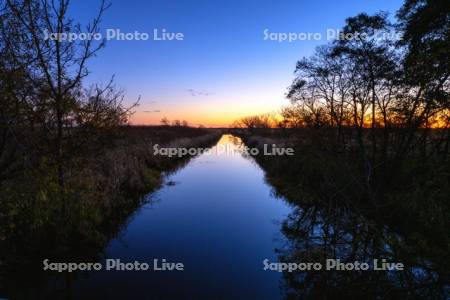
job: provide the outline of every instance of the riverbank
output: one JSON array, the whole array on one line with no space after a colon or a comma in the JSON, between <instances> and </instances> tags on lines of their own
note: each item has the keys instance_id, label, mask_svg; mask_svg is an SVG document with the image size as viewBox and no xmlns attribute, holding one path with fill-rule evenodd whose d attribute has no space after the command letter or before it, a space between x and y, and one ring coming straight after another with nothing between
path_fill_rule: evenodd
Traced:
<instances>
[{"instance_id":1,"label":"riverbank","mask_svg":"<svg viewBox=\"0 0 450 300\"><path fill-rule=\"evenodd\" d=\"M270 128L269 130L236 130L235 134L239 135L247 147L257 148L262 151L265 144L294 148L295 156L271 156L257 155L251 156L266 173L266 179L273 187L276 194L285 198L297 207L283 225L283 232L290 241L288 248L280 249L279 261L284 262L324 262L328 257L339 258L342 262L363 261L384 258L388 261L404 263L407 268L401 272L338 272L332 273L296 272L285 274L287 293L294 297L304 297L308 295L320 295L325 298L338 295L342 297L358 298L364 296L358 286L365 285L364 295L371 295L375 297L385 290L390 290L390 294L400 298L410 296L426 299L443 299L448 287L448 253L450 246L446 229L449 225L448 180L448 166L430 163L425 165L413 160L408 161L397 174L387 189L369 193L367 184L359 169L360 160L357 153L329 148L326 132L302 129L286 132ZM323 291L319 286L331 278L337 282L333 287ZM296 287L310 281L308 294ZM373 199L368 195L377 195ZM377 174L381 179L384 174Z\"/></svg>"},{"instance_id":2,"label":"riverbank","mask_svg":"<svg viewBox=\"0 0 450 300\"><path fill-rule=\"evenodd\" d=\"M58 186L54 168L44 165L17 176L1 182L0 189L2 195L1 200L3 209L1 221L11 226L2 226L1 240L5 240L7 236L14 235L24 214L27 226L34 228L38 232L43 223L55 222L63 217L65 224L72 223L83 227L85 213L100 221L104 220L118 208L125 209L126 203L133 203L140 201L141 196L159 187L163 180L163 174L172 171L191 158L190 156L180 157L166 157L153 154L153 145L157 144L169 147L181 146L186 147L208 147L214 144L221 135L220 131L185 127L153 126L140 127L129 126L119 128L113 137L109 137L110 141L104 144L99 141L90 141L89 148L97 148L96 151L87 151L81 152L71 160L70 171L64 187ZM81 220L71 220L72 216ZM35 223L31 227L30 221ZM74 211L78 212L76 217Z\"/></svg>"},{"instance_id":3,"label":"riverbank","mask_svg":"<svg viewBox=\"0 0 450 300\"><path fill-rule=\"evenodd\" d=\"M198 156L167 176L166 184L147 196L148 201L135 210L121 228L120 233L111 239L101 253L99 260L86 256L82 262L95 263L104 267L99 270L64 272L60 273L53 268L42 272L44 276L52 275L60 280L49 280L54 288L42 293L47 298L56 298L57 292L62 290L73 299L138 299L147 294L153 299L184 299L187 294L189 299L216 299L218 294L222 299L281 299L279 285L281 273L263 269L263 259L276 260L276 249L284 244L280 231L280 223L291 210L286 202L273 196L270 187L264 180L264 172L244 155L240 155L240 139L224 134L210 152ZM108 263L117 262L135 266L149 265L148 270L138 270L134 267L124 269L108 268ZM183 270L159 270L160 262L183 264ZM74 261L70 259L53 260L49 259L46 263L65 263ZM46 267L41 260L39 267ZM228 148L230 152L220 151ZM155 259L158 263L155 268Z\"/></svg>"},{"instance_id":4,"label":"riverbank","mask_svg":"<svg viewBox=\"0 0 450 300\"><path fill-rule=\"evenodd\" d=\"M40 271L41 257L56 260L68 258L75 261L90 258L96 259L107 242L118 233L131 214L146 201L144 195L160 187L166 174L172 172L190 160L191 156L169 158L153 155L152 146L156 144L172 147L176 146L191 147L208 147L214 145L221 136L221 132L216 130L166 126L150 127L138 127L129 126L119 128L109 139L108 143L102 145L101 140L89 141L90 147L95 147L98 151L80 151L78 155L72 159L64 188L57 184L54 167L43 165L1 182L0 187L2 211L0 215L0 286L13 287L20 284L22 278L29 278L31 282L35 282L39 276L29 270Z\"/></svg>"}]
</instances>

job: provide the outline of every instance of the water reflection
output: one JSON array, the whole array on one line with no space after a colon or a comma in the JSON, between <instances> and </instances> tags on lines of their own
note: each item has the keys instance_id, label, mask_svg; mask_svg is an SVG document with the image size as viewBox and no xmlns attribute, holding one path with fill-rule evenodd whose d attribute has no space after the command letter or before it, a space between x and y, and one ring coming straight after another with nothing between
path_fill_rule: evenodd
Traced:
<instances>
[{"instance_id":1,"label":"water reflection","mask_svg":"<svg viewBox=\"0 0 450 300\"><path fill-rule=\"evenodd\" d=\"M83 299L94 298L109 299L132 298L167 299L179 298L212 299L221 298L260 299L344 299L445 299L448 280L445 270L439 269L432 257L422 255L420 250L410 248L402 236L391 231L387 226L374 223L352 209L306 201L307 205L295 206L283 200L283 187L279 186L275 189L265 182L265 172L242 150L245 146L239 138L225 134L211 152L193 159L183 168L168 176L166 185L148 197L140 207L130 207L110 220L109 224L93 233L88 243L77 232L51 231L34 232L22 227L13 238L3 241L0 251L0 295L16 299ZM155 258L184 264L185 272L153 272L99 271L64 274L42 271L43 258L59 261L103 262L110 257L127 262L138 261L151 263ZM324 262L328 258L337 258L344 262L371 262L375 258L404 263L408 268L404 271L312 271L284 272L263 271L263 260L286 262Z\"/></svg>"},{"instance_id":2,"label":"water reflection","mask_svg":"<svg viewBox=\"0 0 450 300\"><path fill-rule=\"evenodd\" d=\"M150 206L144 206L135 216L119 239L113 239L106 249L106 256L125 260L150 261L155 258L164 258L169 261L182 262L185 266L184 272L161 273L149 272L136 274L112 272L94 273L92 279L78 282L76 289L76 296L94 295L109 298L139 296L151 289L151 297L165 299L186 297L207 299L212 298L266 298L276 299L280 297L279 283L281 278L280 274L262 270L262 262L265 258L276 259L275 248L281 246L280 223L291 210L283 201L272 196L270 187L263 180L264 174L262 170L250 161L235 153L239 153L237 140L226 134L211 151L194 159L186 167L167 179L178 184L165 187L152 196L160 200ZM111 283L118 288L111 289Z\"/></svg>"},{"instance_id":3,"label":"water reflection","mask_svg":"<svg viewBox=\"0 0 450 300\"><path fill-rule=\"evenodd\" d=\"M423 238L410 232L402 234L394 230L382 219L368 219L364 213L352 206L340 204L336 201L324 202L307 193L302 194L303 201L298 202L298 197L290 198L295 187L289 186L291 183L279 179L273 170L267 170L271 175L266 177L269 182L275 182L274 192L292 203L296 203L295 207L283 223L282 232L287 239L285 246L278 250L278 261L282 263L312 263L319 262L324 268L319 271L305 271L283 272L282 290L284 298L291 299L449 299L450 281L448 266L450 254L444 250L447 246L435 241L434 237ZM341 263L366 263L370 266L369 270L325 270L327 259L340 260ZM401 263L405 266L403 271L385 270L373 270L375 259L379 268L383 260L389 263Z\"/></svg>"},{"instance_id":4,"label":"water reflection","mask_svg":"<svg viewBox=\"0 0 450 300\"><path fill-rule=\"evenodd\" d=\"M307 208L297 208L284 223L283 232L289 240L288 246L280 251L279 260L283 262L321 262L325 267L325 260L329 258L340 259L341 263L354 262L367 262L372 268L374 259L380 260L385 259L389 262L402 262L406 267L404 271L359 270L347 271L340 270L284 273L284 291L286 298L319 299L338 298L362 299L446 299L445 285L449 283L444 274L440 273L433 269L431 264L419 256L414 256L403 244L402 238L385 228L379 229L373 224L357 215L348 212L336 210L326 211L317 207Z\"/></svg>"},{"instance_id":5,"label":"water reflection","mask_svg":"<svg viewBox=\"0 0 450 300\"><path fill-rule=\"evenodd\" d=\"M280 298L280 273L262 271L262 261L267 258L274 261L277 257L275 250L283 245L283 237L280 231L282 221L291 211L289 206L282 200L272 196L271 188L264 180L264 172L254 163L241 156L219 151L218 146L239 153L242 142L225 134L209 155L204 154L190 161L187 166L168 176L167 182L177 183L164 185L159 191L150 195L142 206L129 211L126 218L117 218L114 222L117 226L105 227L98 239L92 238L96 243L86 243L75 235L71 238L58 240L63 234L69 238L73 233L59 233L41 232L38 237L32 239L17 235L14 241L10 241L8 251L2 250L1 259L4 264L0 269L2 274L0 296L27 299L70 298L74 299L97 298L109 299L132 298L171 299L186 298L237 298ZM182 262L186 270L181 272L145 272L105 271L78 272L69 274L42 271L42 261L45 257L53 261L74 261L103 262L109 258L119 259L124 262L136 261L152 263L154 259L165 259L170 262Z\"/></svg>"}]
</instances>

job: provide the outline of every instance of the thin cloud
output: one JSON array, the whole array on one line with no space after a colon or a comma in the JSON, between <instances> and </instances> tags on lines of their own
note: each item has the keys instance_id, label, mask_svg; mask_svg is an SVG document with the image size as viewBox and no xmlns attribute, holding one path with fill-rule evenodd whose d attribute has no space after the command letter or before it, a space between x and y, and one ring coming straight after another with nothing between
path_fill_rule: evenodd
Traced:
<instances>
[{"instance_id":1,"label":"thin cloud","mask_svg":"<svg viewBox=\"0 0 450 300\"><path fill-rule=\"evenodd\" d=\"M199 96L208 96L213 95L213 93L205 91L192 89L187 89L186 91L192 96L194 97Z\"/></svg>"},{"instance_id":2,"label":"thin cloud","mask_svg":"<svg viewBox=\"0 0 450 300\"><path fill-rule=\"evenodd\" d=\"M146 113L159 113L162 111L160 110L147 110L142 112Z\"/></svg>"}]
</instances>

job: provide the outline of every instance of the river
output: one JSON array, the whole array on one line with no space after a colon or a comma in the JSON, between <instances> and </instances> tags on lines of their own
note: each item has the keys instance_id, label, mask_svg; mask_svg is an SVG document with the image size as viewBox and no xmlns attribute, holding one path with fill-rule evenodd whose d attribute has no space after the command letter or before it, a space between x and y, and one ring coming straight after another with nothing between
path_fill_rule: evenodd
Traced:
<instances>
[{"instance_id":1,"label":"river","mask_svg":"<svg viewBox=\"0 0 450 300\"><path fill-rule=\"evenodd\" d=\"M284 200L274 196L271 187L264 181L264 172L255 162L239 153L241 140L225 134L209 153L202 154L191 160L185 167L166 177L167 184L157 191L147 196L147 202L130 218L117 238L112 240L105 250L105 259L119 259L123 262L138 262L150 264L150 271L97 271L89 272L87 277L77 280L72 288L74 298L137 298L160 299L174 298L191 299L208 298L212 299L227 298L276 299L282 296L280 290L281 277L279 272L263 270L263 260L277 261L276 249L282 246L285 241L280 231L281 223L292 210ZM183 263L184 271L153 271L153 260Z\"/></svg>"}]
</instances>

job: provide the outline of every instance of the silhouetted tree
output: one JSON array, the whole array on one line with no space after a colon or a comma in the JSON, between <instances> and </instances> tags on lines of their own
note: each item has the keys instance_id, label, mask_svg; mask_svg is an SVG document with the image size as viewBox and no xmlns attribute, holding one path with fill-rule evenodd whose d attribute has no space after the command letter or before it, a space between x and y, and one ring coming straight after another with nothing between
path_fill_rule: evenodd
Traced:
<instances>
[{"instance_id":1,"label":"silhouetted tree","mask_svg":"<svg viewBox=\"0 0 450 300\"><path fill-rule=\"evenodd\" d=\"M170 126L170 122L168 118L167 117L163 117L160 122L163 126Z\"/></svg>"},{"instance_id":2,"label":"silhouetted tree","mask_svg":"<svg viewBox=\"0 0 450 300\"><path fill-rule=\"evenodd\" d=\"M114 88L112 80L105 86L83 87L83 81L89 73L86 64L88 60L96 55L98 51L104 47L104 42L89 38L72 41L65 38L64 34L84 32L91 36L98 32L102 15L108 6L103 0L95 18L82 30L81 26L68 17L69 0L50 1L44 0L3 0L1 4L0 49L3 60L0 68L2 84L1 88L2 97L7 98L9 104L2 107L2 115L3 129L16 137L21 133L29 131L27 138L17 139L17 145L23 145L22 153L34 151L34 145L56 165L59 186L64 186L66 179L66 171L72 155L80 151L79 145L85 144L103 129L115 127L126 123L131 113L130 109L122 105L123 94ZM49 39L45 37L52 34Z\"/></svg>"}]
</instances>

